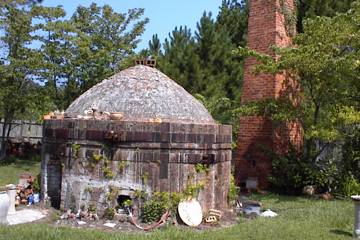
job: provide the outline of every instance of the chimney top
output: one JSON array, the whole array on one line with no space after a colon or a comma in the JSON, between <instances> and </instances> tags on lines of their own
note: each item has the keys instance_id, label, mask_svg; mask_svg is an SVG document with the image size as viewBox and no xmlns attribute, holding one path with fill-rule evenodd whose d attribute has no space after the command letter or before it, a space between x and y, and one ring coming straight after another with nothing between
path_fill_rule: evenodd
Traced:
<instances>
[{"instance_id":1,"label":"chimney top","mask_svg":"<svg viewBox=\"0 0 360 240\"><path fill-rule=\"evenodd\" d=\"M139 59L135 61L135 65L142 65L152 67L154 68L156 65L156 60L154 59L149 59L143 58L145 59Z\"/></svg>"}]
</instances>

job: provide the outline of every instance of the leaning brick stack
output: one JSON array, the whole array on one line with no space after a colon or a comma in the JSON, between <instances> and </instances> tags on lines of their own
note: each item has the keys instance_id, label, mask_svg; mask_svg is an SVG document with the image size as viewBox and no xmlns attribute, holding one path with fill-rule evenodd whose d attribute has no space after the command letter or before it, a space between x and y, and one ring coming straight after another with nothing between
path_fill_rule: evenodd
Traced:
<instances>
[{"instance_id":1,"label":"leaning brick stack","mask_svg":"<svg viewBox=\"0 0 360 240\"><path fill-rule=\"evenodd\" d=\"M296 122L292 122L280 124L276 124L268 118L263 116L244 116L240 118L240 127L238 137L238 145L237 159L235 163L236 179L237 183L243 186L248 179L256 179L258 182L258 188L265 189L269 187L268 177L271 170L271 160L263 151L264 148L272 149L279 153L283 153L287 151L290 143L300 147L302 139L302 134L301 125ZM294 31L295 26L292 26L290 21L291 14L294 10L294 0L250 0L250 10L248 30L248 47L260 53L266 54L276 58L274 51L269 47L273 46L284 47L291 44L291 35ZM295 82L285 74L259 74L255 75L252 71L257 62L254 58L247 58L245 62L245 68L241 102L246 103L268 99L276 99L282 97L289 97L296 105L297 99L298 86Z\"/></svg>"}]
</instances>

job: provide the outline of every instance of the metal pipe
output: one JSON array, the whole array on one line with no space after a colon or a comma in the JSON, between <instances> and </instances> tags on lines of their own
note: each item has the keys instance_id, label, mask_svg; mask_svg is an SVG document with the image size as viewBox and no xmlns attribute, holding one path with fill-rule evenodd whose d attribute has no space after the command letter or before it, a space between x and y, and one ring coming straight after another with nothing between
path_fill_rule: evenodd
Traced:
<instances>
[{"instance_id":1,"label":"metal pipe","mask_svg":"<svg viewBox=\"0 0 360 240\"><path fill-rule=\"evenodd\" d=\"M356 239L360 239L360 195L355 195L351 197L354 203L354 217L355 215L354 222L354 238Z\"/></svg>"}]
</instances>

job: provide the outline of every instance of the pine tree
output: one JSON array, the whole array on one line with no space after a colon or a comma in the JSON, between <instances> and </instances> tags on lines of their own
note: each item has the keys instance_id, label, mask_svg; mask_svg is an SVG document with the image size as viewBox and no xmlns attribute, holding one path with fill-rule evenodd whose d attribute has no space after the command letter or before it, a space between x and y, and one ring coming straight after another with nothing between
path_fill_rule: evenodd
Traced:
<instances>
[{"instance_id":1,"label":"pine tree","mask_svg":"<svg viewBox=\"0 0 360 240\"><path fill-rule=\"evenodd\" d=\"M149 46L149 55L156 59L162 54L161 49L161 44L160 39L159 39L157 34L156 34L152 36L152 40L150 40L148 44Z\"/></svg>"}]
</instances>

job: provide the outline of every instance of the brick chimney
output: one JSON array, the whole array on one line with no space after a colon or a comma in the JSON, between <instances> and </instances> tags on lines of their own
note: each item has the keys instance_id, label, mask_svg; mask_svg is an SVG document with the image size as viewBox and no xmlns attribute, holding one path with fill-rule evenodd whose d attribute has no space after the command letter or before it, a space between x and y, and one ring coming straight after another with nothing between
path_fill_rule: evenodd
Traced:
<instances>
[{"instance_id":1,"label":"brick chimney","mask_svg":"<svg viewBox=\"0 0 360 240\"><path fill-rule=\"evenodd\" d=\"M235 175L237 183L243 186L250 179L252 180L256 179L258 183L258 188L265 189L269 187L269 183L267 178L271 170L271 159L262 151L263 147L269 148L279 152L286 152L289 146L289 141L298 146L302 140L301 126L297 123L287 123L279 126L266 117L258 116L248 116L240 118L240 127L238 137L238 150L237 159L235 163ZM276 58L275 54L269 47L275 45L280 47L284 47L291 44L291 33L295 33L295 25L291 26L290 19L295 6L293 0L249 0L250 8L248 31L248 47L258 52L270 55ZM254 58L248 58L245 62L244 78L241 101L243 103L247 103L253 101L278 98L285 94L294 99L293 93L298 91L298 87L295 82L290 79L284 74L270 75L272 74L263 74L253 75L252 70L257 63ZM289 93L289 86L294 90Z\"/></svg>"}]
</instances>

